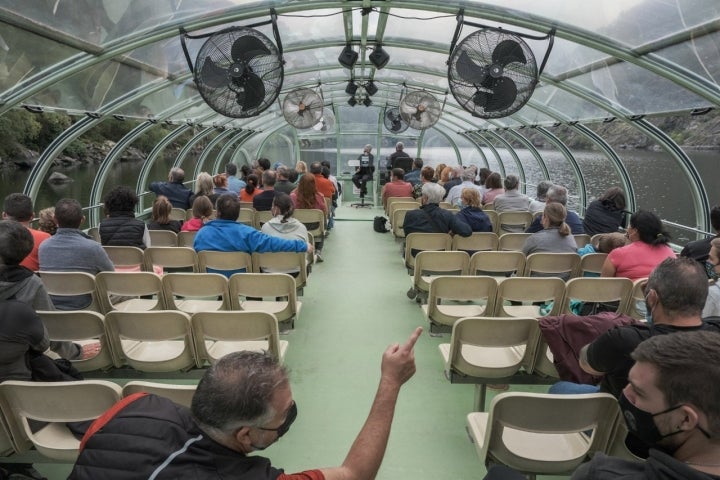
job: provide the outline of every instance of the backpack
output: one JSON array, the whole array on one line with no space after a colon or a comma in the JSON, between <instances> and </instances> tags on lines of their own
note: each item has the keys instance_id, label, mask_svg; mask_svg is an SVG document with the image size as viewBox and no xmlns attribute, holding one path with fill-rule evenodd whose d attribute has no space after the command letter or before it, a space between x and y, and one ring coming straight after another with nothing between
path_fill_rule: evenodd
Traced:
<instances>
[{"instance_id":1,"label":"backpack","mask_svg":"<svg viewBox=\"0 0 720 480\"><path fill-rule=\"evenodd\" d=\"M375 216L373 222L373 228L375 232L381 233L385 233L389 232L389 230L386 225L388 219L382 216Z\"/></svg>"}]
</instances>

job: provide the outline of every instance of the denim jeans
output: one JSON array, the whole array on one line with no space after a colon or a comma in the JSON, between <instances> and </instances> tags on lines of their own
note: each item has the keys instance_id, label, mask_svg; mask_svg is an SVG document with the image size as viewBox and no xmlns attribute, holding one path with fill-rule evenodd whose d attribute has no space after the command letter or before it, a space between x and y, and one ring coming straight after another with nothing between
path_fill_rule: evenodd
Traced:
<instances>
[{"instance_id":1,"label":"denim jeans","mask_svg":"<svg viewBox=\"0 0 720 480\"><path fill-rule=\"evenodd\" d=\"M597 393L601 390L599 386L585 384L581 384L565 381L559 381L551 386L548 391L548 393L555 394L586 394Z\"/></svg>"}]
</instances>

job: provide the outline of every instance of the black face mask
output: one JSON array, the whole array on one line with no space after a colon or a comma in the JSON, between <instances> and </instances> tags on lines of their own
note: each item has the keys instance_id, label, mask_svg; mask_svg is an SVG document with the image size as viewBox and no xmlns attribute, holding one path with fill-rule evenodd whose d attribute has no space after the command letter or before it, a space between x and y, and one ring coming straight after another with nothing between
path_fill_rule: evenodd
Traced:
<instances>
[{"instance_id":1,"label":"black face mask","mask_svg":"<svg viewBox=\"0 0 720 480\"><path fill-rule=\"evenodd\" d=\"M653 414L640 409L631 403L622 392L619 401L619 405L622 412L629 431L646 443L651 446L655 445L663 439L681 432L683 430L678 430L664 435L660 433L654 421L654 417L673 411L681 407L683 405L677 405L657 413Z\"/></svg>"},{"instance_id":2,"label":"black face mask","mask_svg":"<svg viewBox=\"0 0 720 480\"><path fill-rule=\"evenodd\" d=\"M285 420L282 425L277 428L268 428L256 427L260 430L271 431L275 431L277 434L277 439L279 439L285 434L286 434L290 427L294 422L297 417L298 410L295 402L293 402L287 413ZM260 451L266 449L269 445L260 446L256 445L252 445L253 449Z\"/></svg>"},{"instance_id":3,"label":"black face mask","mask_svg":"<svg viewBox=\"0 0 720 480\"><path fill-rule=\"evenodd\" d=\"M705 270L707 275L709 279L717 282L720 276L715 270L716 265L712 264L709 260L704 263Z\"/></svg>"}]
</instances>

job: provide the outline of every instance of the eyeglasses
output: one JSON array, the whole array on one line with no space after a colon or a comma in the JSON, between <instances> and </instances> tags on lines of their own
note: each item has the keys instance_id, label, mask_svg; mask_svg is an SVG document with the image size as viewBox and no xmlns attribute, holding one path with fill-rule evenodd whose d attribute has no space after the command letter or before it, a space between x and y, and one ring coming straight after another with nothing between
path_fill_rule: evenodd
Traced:
<instances>
[{"instance_id":1,"label":"eyeglasses","mask_svg":"<svg viewBox=\"0 0 720 480\"><path fill-rule=\"evenodd\" d=\"M273 431L277 433L278 438L282 437L289 429L294 422L297 417L297 407L295 402L293 401L287 413L286 417L284 421L279 427L275 428L271 428L257 427L258 429L266 431Z\"/></svg>"}]
</instances>

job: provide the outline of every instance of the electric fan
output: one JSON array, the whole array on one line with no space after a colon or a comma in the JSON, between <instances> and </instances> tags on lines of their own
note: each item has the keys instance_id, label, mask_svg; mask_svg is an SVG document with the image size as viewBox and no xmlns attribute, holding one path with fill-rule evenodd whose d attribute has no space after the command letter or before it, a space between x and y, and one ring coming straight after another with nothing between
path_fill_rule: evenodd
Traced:
<instances>
[{"instance_id":1,"label":"electric fan","mask_svg":"<svg viewBox=\"0 0 720 480\"><path fill-rule=\"evenodd\" d=\"M442 106L438 101L431 93L423 91L413 91L405 95L401 98L399 109L402 120L411 127L418 130L423 130L432 126L439 120L442 110Z\"/></svg>"},{"instance_id":2,"label":"electric fan","mask_svg":"<svg viewBox=\"0 0 720 480\"><path fill-rule=\"evenodd\" d=\"M313 126L313 130L324 132L328 131L332 131L335 123L335 116L331 108L325 107L322 112L322 116L319 122Z\"/></svg>"},{"instance_id":3,"label":"electric fan","mask_svg":"<svg viewBox=\"0 0 720 480\"><path fill-rule=\"evenodd\" d=\"M304 129L312 127L318 123L322 118L324 106L324 102L321 96L313 90L306 88L299 88L289 92L286 96L283 102L282 107L283 116L288 123L298 129Z\"/></svg>"},{"instance_id":4,"label":"electric fan","mask_svg":"<svg viewBox=\"0 0 720 480\"><path fill-rule=\"evenodd\" d=\"M408 129L408 123L403 120L398 107L387 107L384 114L384 125L387 130L393 133L401 133Z\"/></svg>"},{"instance_id":5,"label":"electric fan","mask_svg":"<svg viewBox=\"0 0 720 480\"><path fill-rule=\"evenodd\" d=\"M212 109L225 116L236 118L246 118L258 115L269 107L277 97L282 86L283 74L283 63L281 55L275 45L262 32L246 27L233 27L211 35L199 50L194 69L194 79L201 96Z\"/></svg>"},{"instance_id":6,"label":"electric fan","mask_svg":"<svg viewBox=\"0 0 720 480\"><path fill-rule=\"evenodd\" d=\"M538 81L538 70L533 53L525 41L515 34L488 28L484 28L474 32L460 42L452 51L449 61L448 79L451 92L460 105L475 116L482 118L501 118L512 114L524 106L531 96Z\"/></svg>"}]
</instances>

